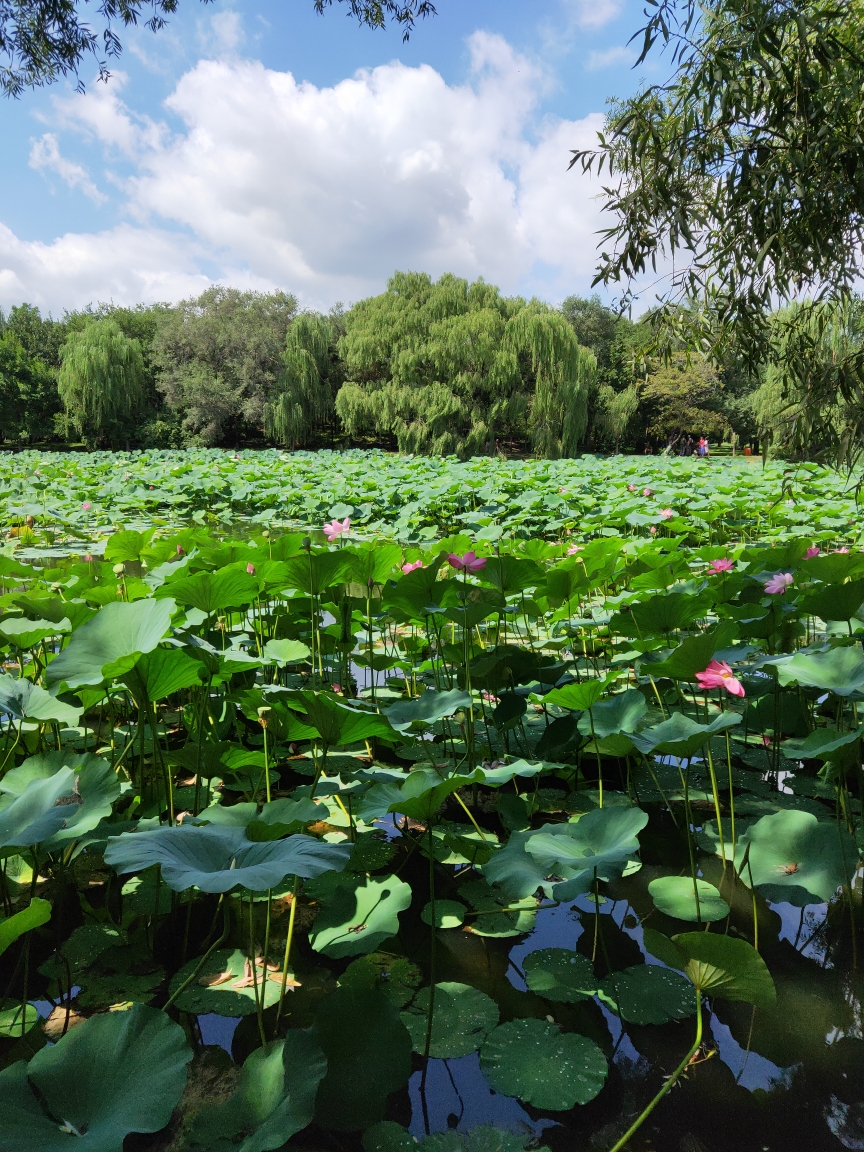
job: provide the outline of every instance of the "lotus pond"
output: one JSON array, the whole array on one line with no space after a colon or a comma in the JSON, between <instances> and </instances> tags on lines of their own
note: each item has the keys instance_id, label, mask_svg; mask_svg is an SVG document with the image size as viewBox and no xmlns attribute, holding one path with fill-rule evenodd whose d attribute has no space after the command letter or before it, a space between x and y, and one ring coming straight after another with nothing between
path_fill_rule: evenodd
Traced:
<instances>
[{"instance_id":1,"label":"lotus pond","mask_svg":"<svg viewBox=\"0 0 864 1152\"><path fill-rule=\"evenodd\" d=\"M22 454L3 459L8 538L0 563L0 1111L2 1152L164 1152L297 1149L379 1152L517 1152L521 1149L678 1152L864 1148L861 717L864 688L864 568L854 499L841 478L809 465L792 471L741 461L592 460L541 462L401 460L379 454L197 453L82 456Z\"/></svg>"}]
</instances>

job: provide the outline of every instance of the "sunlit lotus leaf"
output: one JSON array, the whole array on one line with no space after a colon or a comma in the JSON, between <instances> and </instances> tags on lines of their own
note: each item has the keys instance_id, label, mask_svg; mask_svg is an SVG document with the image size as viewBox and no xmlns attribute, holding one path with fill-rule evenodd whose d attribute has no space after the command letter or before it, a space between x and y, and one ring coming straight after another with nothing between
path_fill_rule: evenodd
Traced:
<instances>
[{"instance_id":1,"label":"sunlit lotus leaf","mask_svg":"<svg viewBox=\"0 0 864 1152\"><path fill-rule=\"evenodd\" d=\"M51 906L50 902L35 896L26 908L9 916L0 918L0 956L16 940L27 932L48 922L51 916Z\"/></svg>"},{"instance_id":2,"label":"sunlit lotus leaf","mask_svg":"<svg viewBox=\"0 0 864 1152\"><path fill-rule=\"evenodd\" d=\"M669 938L655 930L646 928L644 932L645 948L669 967L682 971L698 991L725 999L745 1001L759 1007L769 1007L776 1001L776 992L773 980L763 958L747 941L716 932L705 931L684 933Z\"/></svg>"},{"instance_id":3,"label":"sunlit lotus leaf","mask_svg":"<svg viewBox=\"0 0 864 1152\"><path fill-rule=\"evenodd\" d=\"M71 624L68 618L55 622L44 620L33 620L24 618L10 617L0 622L0 632L15 648L28 649L42 642L47 637L72 631Z\"/></svg>"},{"instance_id":4,"label":"sunlit lotus leaf","mask_svg":"<svg viewBox=\"0 0 864 1152\"><path fill-rule=\"evenodd\" d=\"M391 725L399 731L406 731L413 723L430 724L445 717L453 715L457 710L467 708L471 703L471 695L458 689L440 692L427 688L420 697L410 700L397 702L387 709L387 718Z\"/></svg>"},{"instance_id":5,"label":"sunlit lotus leaf","mask_svg":"<svg viewBox=\"0 0 864 1152\"><path fill-rule=\"evenodd\" d=\"M781 686L796 683L805 686L811 686L845 697L864 689L864 654L859 647L847 647L843 646L823 652L808 653L802 652L772 662Z\"/></svg>"},{"instance_id":6,"label":"sunlit lotus leaf","mask_svg":"<svg viewBox=\"0 0 864 1152\"><path fill-rule=\"evenodd\" d=\"M409 907L411 902L411 887L396 876L375 877L346 875L327 899L318 913L310 935L310 941L313 949L335 958L366 953L375 950L383 941L399 932L398 913Z\"/></svg>"},{"instance_id":7,"label":"sunlit lotus leaf","mask_svg":"<svg viewBox=\"0 0 864 1152\"><path fill-rule=\"evenodd\" d=\"M46 674L47 682L52 685L64 682L72 689L85 685L97 685L130 671L142 654L153 651L166 634L175 605L172 599L144 599L131 603L119 602L104 606L96 616L76 629L66 647L49 663Z\"/></svg>"},{"instance_id":8,"label":"sunlit lotus leaf","mask_svg":"<svg viewBox=\"0 0 864 1152\"><path fill-rule=\"evenodd\" d=\"M75 840L96 827L101 820L111 814L113 805L121 793L120 781L107 760L92 753L77 754L64 751L51 751L27 758L22 764L8 772L0 782L0 818L10 798L19 796L32 781L51 779L61 768L69 768L74 774L74 790L66 807L65 819L62 826L48 839L42 841L43 850L51 851L68 841Z\"/></svg>"},{"instance_id":9,"label":"sunlit lotus leaf","mask_svg":"<svg viewBox=\"0 0 864 1152\"><path fill-rule=\"evenodd\" d=\"M823 820L808 812L789 810L764 816L741 835L736 848L736 868L745 884L756 886L768 900L788 902L800 907L832 899L841 885L849 883L856 869L859 853L854 838L833 819Z\"/></svg>"},{"instance_id":10,"label":"sunlit lotus leaf","mask_svg":"<svg viewBox=\"0 0 864 1152\"><path fill-rule=\"evenodd\" d=\"M51 839L69 819L73 819L79 799L75 791L75 774L70 768L62 768L49 777L32 779L14 799L0 810L0 848L31 846Z\"/></svg>"},{"instance_id":11,"label":"sunlit lotus leaf","mask_svg":"<svg viewBox=\"0 0 864 1152\"><path fill-rule=\"evenodd\" d=\"M508 1096L516 1096L538 1108L554 1111L568 1110L576 1104L586 1104L599 1093L605 1082L608 1066L602 1051L592 1040L573 1032L563 1032L554 1024L535 1019L517 1019L499 1026L488 1036L481 1049L481 1068L494 1090Z\"/></svg>"},{"instance_id":12,"label":"sunlit lotus leaf","mask_svg":"<svg viewBox=\"0 0 864 1152\"><path fill-rule=\"evenodd\" d=\"M27 1064L21 1060L0 1072L0 1110L3 1115L3 1140L18 1152L61 1152L69 1149L70 1141L83 1152L123 1152L124 1137L133 1132L157 1132L168 1123L186 1083L186 1066L193 1054L181 1027L160 1011L136 1003L130 1010L98 1014L68 1032L54 1045L40 1049Z\"/></svg>"},{"instance_id":13,"label":"sunlit lotus leaf","mask_svg":"<svg viewBox=\"0 0 864 1152\"><path fill-rule=\"evenodd\" d=\"M425 905L421 913L422 922L441 929L447 929L458 928L463 924L466 910L465 905L457 901L449 900L437 900L433 903L429 902Z\"/></svg>"},{"instance_id":14,"label":"sunlit lotus leaf","mask_svg":"<svg viewBox=\"0 0 864 1152\"><path fill-rule=\"evenodd\" d=\"M714 885L698 878L694 881L691 876L666 876L657 878L649 884L648 889L656 908L665 915L682 920L707 923L724 918L729 915L729 906Z\"/></svg>"},{"instance_id":15,"label":"sunlit lotus leaf","mask_svg":"<svg viewBox=\"0 0 864 1152\"><path fill-rule=\"evenodd\" d=\"M260 892L275 887L287 876L316 877L329 870L342 870L350 855L350 845L324 843L310 836L299 834L271 842L249 842L243 828L216 825L196 826L183 824L177 827L164 827L141 832L125 833L111 839L105 852L105 859L119 874L140 871L154 864L160 864L162 877L167 885L178 892L194 887L206 892L227 892L239 886Z\"/></svg>"},{"instance_id":16,"label":"sunlit lotus leaf","mask_svg":"<svg viewBox=\"0 0 864 1152\"><path fill-rule=\"evenodd\" d=\"M42 721L53 721L66 726L76 726L83 710L63 702L29 679L3 674L0 677L0 710L15 718Z\"/></svg>"},{"instance_id":17,"label":"sunlit lotus leaf","mask_svg":"<svg viewBox=\"0 0 864 1152\"><path fill-rule=\"evenodd\" d=\"M688 758L702 748L711 736L735 726L741 723L741 717L735 713L723 712L708 724L699 724L683 713L675 712L666 720L652 727L631 734L632 741L642 752L672 755L682 758Z\"/></svg>"},{"instance_id":18,"label":"sunlit lotus leaf","mask_svg":"<svg viewBox=\"0 0 864 1152\"><path fill-rule=\"evenodd\" d=\"M495 1001L481 991L466 984L455 982L436 983L433 1010L431 1041L429 1055L434 1058L455 1058L467 1055L477 1050L490 1031L498 1024L499 1012ZM424 1055L430 992L428 987L420 990L408 1008L401 1013L401 1019L411 1035L414 1051Z\"/></svg>"},{"instance_id":19,"label":"sunlit lotus leaf","mask_svg":"<svg viewBox=\"0 0 864 1152\"><path fill-rule=\"evenodd\" d=\"M634 732L647 710L647 703L644 695L636 689L629 689L605 700L601 700L592 707L589 713L583 714L578 721L578 729L583 735L603 738L614 734Z\"/></svg>"}]
</instances>

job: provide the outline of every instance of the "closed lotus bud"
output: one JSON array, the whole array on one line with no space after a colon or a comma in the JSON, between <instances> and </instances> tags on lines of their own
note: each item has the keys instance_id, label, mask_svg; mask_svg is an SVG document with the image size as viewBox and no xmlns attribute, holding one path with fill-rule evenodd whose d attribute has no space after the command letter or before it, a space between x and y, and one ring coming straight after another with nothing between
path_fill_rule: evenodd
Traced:
<instances>
[{"instance_id":1,"label":"closed lotus bud","mask_svg":"<svg viewBox=\"0 0 864 1152\"><path fill-rule=\"evenodd\" d=\"M268 706L261 706L257 711L260 725L264 728L268 727L267 715L273 710Z\"/></svg>"},{"instance_id":2,"label":"closed lotus bud","mask_svg":"<svg viewBox=\"0 0 864 1152\"><path fill-rule=\"evenodd\" d=\"M256 571L255 565L250 562L247 565L246 570L249 575L255 575Z\"/></svg>"},{"instance_id":3,"label":"closed lotus bud","mask_svg":"<svg viewBox=\"0 0 864 1152\"><path fill-rule=\"evenodd\" d=\"M112 572L113 571L115 575L121 575L125 573L125 565L122 563L118 563L113 566Z\"/></svg>"}]
</instances>

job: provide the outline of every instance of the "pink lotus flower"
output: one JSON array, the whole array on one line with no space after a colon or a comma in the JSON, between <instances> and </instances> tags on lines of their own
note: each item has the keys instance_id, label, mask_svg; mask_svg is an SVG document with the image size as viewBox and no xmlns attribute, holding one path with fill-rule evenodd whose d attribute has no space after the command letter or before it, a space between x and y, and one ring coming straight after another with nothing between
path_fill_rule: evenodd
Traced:
<instances>
[{"instance_id":1,"label":"pink lotus flower","mask_svg":"<svg viewBox=\"0 0 864 1152\"><path fill-rule=\"evenodd\" d=\"M643 491L642 495L647 498L653 495L653 490L648 487L646 487Z\"/></svg>"},{"instance_id":2,"label":"pink lotus flower","mask_svg":"<svg viewBox=\"0 0 864 1152\"><path fill-rule=\"evenodd\" d=\"M92 563L94 561L94 557L91 553L86 553L83 558L84 562L88 563Z\"/></svg>"},{"instance_id":3,"label":"pink lotus flower","mask_svg":"<svg viewBox=\"0 0 864 1152\"><path fill-rule=\"evenodd\" d=\"M766 581L764 587L767 594L785 594L785 592L794 582L794 578L792 574L788 573L777 573Z\"/></svg>"},{"instance_id":4,"label":"pink lotus flower","mask_svg":"<svg viewBox=\"0 0 864 1152\"><path fill-rule=\"evenodd\" d=\"M452 552L448 556L448 563L455 569L459 571L474 573L480 571L487 564L487 558L478 558L473 550L467 552L461 557Z\"/></svg>"},{"instance_id":5,"label":"pink lotus flower","mask_svg":"<svg viewBox=\"0 0 864 1152\"><path fill-rule=\"evenodd\" d=\"M247 574L255 576L256 570L255 565L249 562L246 567Z\"/></svg>"},{"instance_id":6,"label":"pink lotus flower","mask_svg":"<svg viewBox=\"0 0 864 1152\"><path fill-rule=\"evenodd\" d=\"M834 552L840 554L845 554L849 553L849 548L844 546L838 549L835 549Z\"/></svg>"},{"instance_id":7,"label":"pink lotus flower","mask_svg":"<svg viewBox=\"0 0 864 1152\"><path fill-rule=\"evenodd\" d=\"M632 484L627 484L627 488L629 492L633 492L636 491L636 485Z\"/></svg>"},{"instance_id":8,"label":"pink lotus flower","mask_svg":"<svg viewBox=\"0 0 864 1152\"><path fill-rule=\"evenodd\" d=\"M657 528L653 525L651 525L649 530L652 535L656 534Z\"/></svg>"},{"instance_id":9,"label":"pink lotus flower","mask_svg":"<svg viewBox=\"0 0 864 1152\"><path fill-rule=\"evenodd\" d=\"M351 523L350 518L346 517L342 522L334 518L331 522L323 526L323 530L329 542L332 542L342 535L350 532Z\"/></svg>"},{"instance_id":10,"label":"pink lotus flower","mask_svg":"<svg viewBox=\"0 0 864 1152\"><path fill-rule=\"evenodd\" d=\"M568 549L566 554L569 556L574 555L583 550L584 550L584 546L574 544Z\"/></svg>"},{"instance_id":11,"label":"pink lotus flower","mask_svg":"<svg viewBox=\"0 0 864 1152\"><path fill-rule=\"evenodd\" d=\"M727 572L733 570L734 566L734 562L728 558L720 558L713 561L707 570L709 574L717 574Z\"/></svg>"},{"instance_id":12,"label":"pink lotus flower","mask_svg":"<svg viewBox=\"0 0 864 1152\"><path fill-rule=\"evenodd\" d=\"M727 663L712 659L704 672L696 673L696 680L700 687L704 689L723 688L730 694L742 697L745 696L745 689L738 679L734 675L732 669Z\"/></svg>"},{"instance_id":13,"label":"pink lotus flower","mask_svg":"<svg viewBox=\"0 0 864 1152\"><path fill-rule=\"evenodd\" d=\"M762 734L762 745L766 748L770 748L772 743L772 737L766 734Z\"/></svg>"},{"instance_id":14,"label":"pink lotus flower","mask_svg":"<svg viewBox=\"0 0 864 1152\"><path fill-rule=\"evenodd\" d=\"M402 565L402 571L406 574L416 569L425 567L421 559L419 559L413 562L407 562Z\"/></svg>"},{"instance_id":15,"label":"pink lotus flower","mask_svg":"<svg viewBox=\"0 0 864 1152\"><path fill-rule=\"evenodd\" d=\"M806 559L814 558L820 554L820 548L817 546L812 546L807 548L805 555Z\"/></svg>"},{"instance_id":16,"label":"pink lotus flower","mask_svg":"<svg viewBox=\"0 0 864 1152\"><path fill-rule=\"evenodd\" d=\"M89 502L85 502L81 504L82 510L88 511L91 507L91 504Z\"/></svg>"},{"instance_id":17,"label":"pink lotus flower","mask_svg":"<svg viewBox=\"0 0 864 1152\"><path fill-rule=\"evenodd\" d=\"M176 555L180 556L184 555L185 551L181 544L176 544Z\"/></svg>"},{"instance_id":18,"label":"pink lotus flower","mask_svg":"<svg viewBox=\"0 0 864 1152\"><path fill-rule=\"evenodd\" d=\"M674 511L670 508L662 509L660 515L665 520L670 520L674 515Z\"/></svg>"},{"instance_id":19,"label":"pink lotus flower","mask_svg":"<svg viewBox=\"0 0 864 1152\"><path fill-rule=\"evenodd\" d=\"M558 489L560 495L561 494L567 494L569 489L562 487Z\"/></svg>"}]
</instances>

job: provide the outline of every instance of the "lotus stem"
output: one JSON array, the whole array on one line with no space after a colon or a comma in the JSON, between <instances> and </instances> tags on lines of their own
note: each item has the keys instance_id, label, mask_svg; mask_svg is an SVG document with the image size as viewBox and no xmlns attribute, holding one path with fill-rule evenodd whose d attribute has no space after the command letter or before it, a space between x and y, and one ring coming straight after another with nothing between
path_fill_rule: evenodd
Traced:
<instances>
[{"instance_id":1,"label":"lotus stem","mask_svg":"<svg viewBox=\"0 0 864 1152\"><path fill-rule=\"evenodd\" d=\"M218 899L224 910L224 925L222 935L213 942L202 957L192 972L167 1000L161 1010L166 1011L193 982L199 975L210 957L225 941L229 936L230 923L228 906L223 892Z\"/></svg>"},{"instance_id":2,"label":"lotus stem","mask_svg":"<svg viewBox=\"0 0 864 1152\"><path fill-rule=\"evenodd\" d=\"M288 977L290 956L294 932L299 885L299 876L295 875L292 890L292 898L289 916L289 922L283 962L282 980L281 985L275 1025L277 1032L283 1009Z\"/></svg>"}]
</instances>

